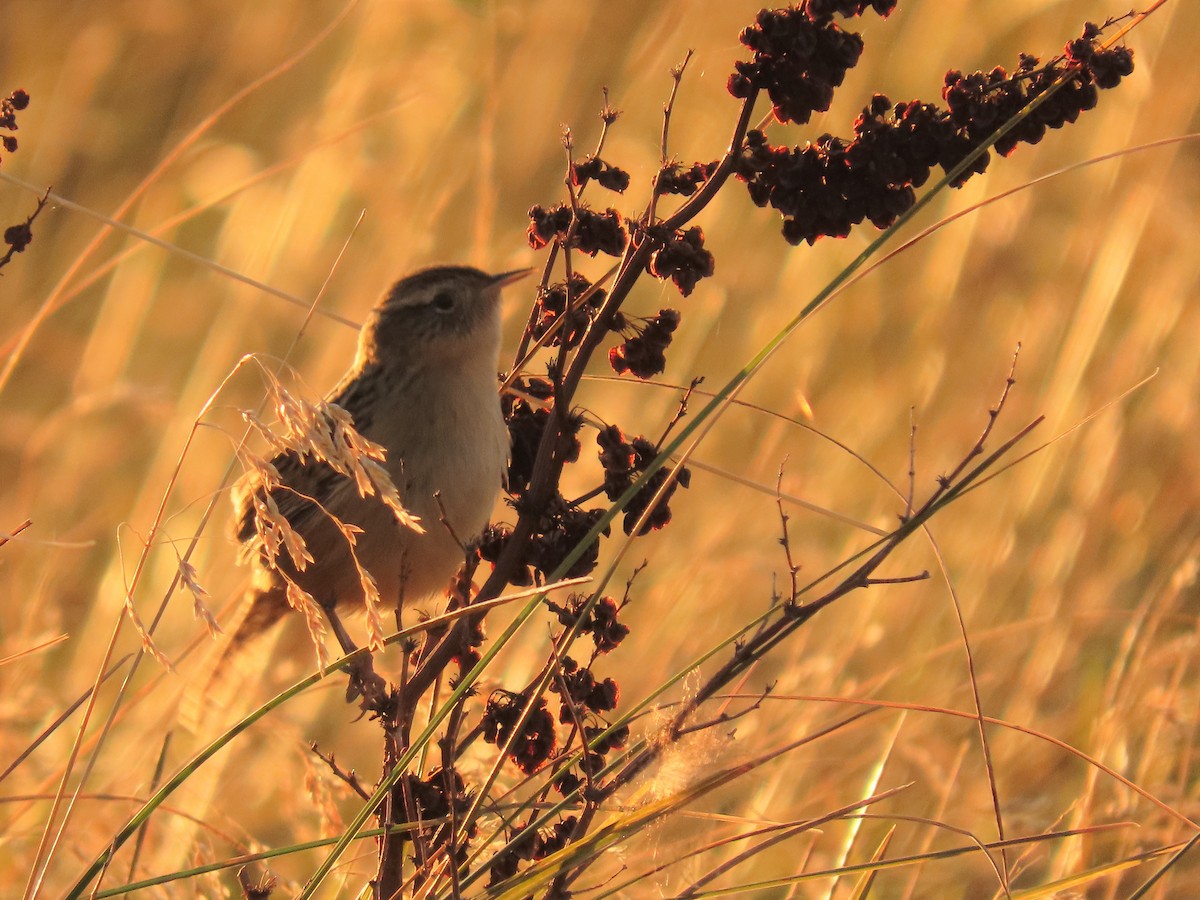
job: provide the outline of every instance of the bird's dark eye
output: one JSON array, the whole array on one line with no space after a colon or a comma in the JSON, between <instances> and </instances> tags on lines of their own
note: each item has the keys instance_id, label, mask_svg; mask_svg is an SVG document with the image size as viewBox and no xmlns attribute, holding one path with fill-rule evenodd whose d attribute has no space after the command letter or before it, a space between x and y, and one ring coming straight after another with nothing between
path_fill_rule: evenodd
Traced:
<instances>
[{"instance_id":1,"label":"bird's dark eye","mask_svg":"<svg viewBox=\"0 0 1200 900\"><path fill-rule=\"evenodd\" d=\"M454 307L454 299L451 293L445 292L439 292L432 297L431 305L436 311L444 313L451 311Z\"/></svg>"}]
</instances>

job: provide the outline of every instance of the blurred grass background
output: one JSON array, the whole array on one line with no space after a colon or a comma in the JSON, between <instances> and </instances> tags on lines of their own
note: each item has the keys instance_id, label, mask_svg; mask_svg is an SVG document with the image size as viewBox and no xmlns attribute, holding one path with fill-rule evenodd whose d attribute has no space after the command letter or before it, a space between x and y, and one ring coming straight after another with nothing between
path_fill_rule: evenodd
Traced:
<instances>
[{"instance_id":1,"label":"blurred grass background","mask_svg":"<svg viewBox=\"0 0 1200 900\"><path fill-rule=\"evenodd\" d=\"M905 487L910 408L916 408L918 496L975 441L1021 341L1018 382L993 441L1045 413L1031 445L1067 430L1155 370L1150 383L933 522L945 578L929 542L914 540L883 574L935 573L930 582L873 589L839 602L744 684L748 694L776 685L763 711L736 721L736 740L684 746L655 786L782 744L847 712L801 696L869 698L970 711L972 698L950 588L963 606L985 713L1067 741L1194 819L1200 814L1196 773L1200 387L1197 218L1200 153L1185 142L1073 171L961 219L869 275L804 326L742 397L836 437ZM582 156L596 141L602 86L622 113L604 155L634 174L634 187L611 204L635 216L655 171L669 68L694 49L671 124L670 151L686 164L720 155L737 110L723 85L758 3L364 2L360 3L9 4L0 38L0 89L26 88L33 98L4 171L109 215L186 139L120 220L297 297L315 297L352 230L321 307L357 321L395 276L433 262L464 262L495 270L542 263L525 245L526 208L562 198L564 123ZM0 532L35 523L0 551L0 660L65 632L68 641L0 667L0 766L92 684L140 550L197 412L244 353L283 354L301 325L304 310L61 207L35 222L35 240L0 281L0 347L15 366L0 396ZM751 409L728 411L696 458L768 488L761 492L700 471L674 502L675 521L629 554L650 564L633 589L630 638L608 663L630 702L760 610L787 580L771 486L782 463L784 492L887 528L903 504L858 461L796 425ZM960 835L888 816L935 817L990 841L996 832L975 724L935 713L887 712L789 756L650 836L610 865L637 871L684 848L760 824L814 816L880 788L915 782L863 823L832 823L736 871L741 882L867 859L893 824L892 857L963 843ZM139 876L242 846L276 846L325 834L356 804L305 752L310 738L371 778L379 767L371 726L351 723L337 685L291 704L236 745L210 808L185 790L153 821ZM732 183L700 218L718 269L688 300L647 279L629 311L681 308L684 319L663 380L718 387L875 235L790 249L774 220ZM945 69L1013 65L1020 50L1047 56L1118 5L1044 0L912 0L887 21L862 20L867 49L830 112L804 129L774 129L776 142L843 133L872 92L936 100ZM1019 856L1023 883L1042 883L1191 835L1176 819L1050 742L996 727L989 732L1009 836L1125 820L1141 827L1035 846ZM1171 1L1131 36L1138 71L1077 124L1004 161L922 213L917 227L1068 164L1197 129L1196 4ZM47 876L50 896L63 889L145 796L180 693L198 668L190 597L176 595L156 636L179 674L145 666L110 735ZM260 402L262 381L247 369L221 395L182 465L135 601L146 618L158 605L240 434L237 410ZM77 724L72 719L0 786L0 882L23 885ZM978 853L882 875L879 896L991 896L996 878ZM594 381L580 402L627 431L658 435L679 394L643 384ZM318 315L290 359L314 395L331 386L351 356L354 330ZM863 545L863 532L793 509L791 545L809 577ZM192 560L219 607L240 588L222 501ZM293 627L285 656L251 688L261 700L312 665L304 637ZM507 655L502 684L522 684L545 658L543 623ZM204 810L212 851L167 846L171 817ZM1146 867L1093 884L1087 896L1121 896L1150 874ZM5 224L24 218L36 197L0 182ZM529 292L511 291L506 350L511 355L528 307ZM707 867L688 862L660 878L667 895ZM1185 864L1155 896L1185 896L1196 869ZM315 858L299 854L271 868L302 881ZM826 880L799 888L800 896L844 895L851 884ZM166 768L183 760L197 739L176 731ZM221 111L236 94L290 58L290 66ZM138 649L127 627L119 653ZM293 57L336 21L310 53Z\"/></svg>"}]
</instances>

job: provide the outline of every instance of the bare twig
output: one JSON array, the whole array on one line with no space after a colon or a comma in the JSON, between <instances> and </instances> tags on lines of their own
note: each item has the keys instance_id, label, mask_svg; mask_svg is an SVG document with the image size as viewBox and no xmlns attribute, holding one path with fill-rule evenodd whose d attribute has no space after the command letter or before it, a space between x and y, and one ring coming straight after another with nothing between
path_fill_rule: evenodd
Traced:
<instances>
[{"instance_id":1,"label":"bare twig","mask_svg":"<svg viewBox=\"0 0 1200 900\"><path fill-rule=\"evenodd\" d=\"M688 49L682 61L671 69L672 87L669 98L663 106L663 121L660 146L660 159L661 165L666 166L670 159L668 151L668 136L671 117L683 74L694 53L694 49Z\"/></svg>"},{"instance_id":2,"label":"bare twig","mask_svg":"<svg viewBox=\"0 0 1200 900\"><path fill-rule=\"evenodd\" d=\"M325 754L321 752L316 741L312 741L309 745L310 751L322 761L336 777L344 782L361 798L365 801L370 799L370 795L362 786L354 769L346 771L337 764L333 753Z\"/></svg>"},{"instance_id":3,"label":"bare twig","mask_svg":"<svg viewBox=\"0 0 1200 900\"><path fill-rule=\"evenodd\" d=\"M790 519L784 507L782 497L782 480L785 463L781 463L778 470L776 485L776 502L780 519L781 531L780 543L784 550L790 581L790 591L786 603L793 604L797 601L799 588L797 577L801 567L794 562L790 541L788 525Z\"/></svg>"},{"instance_id":4,"label":"bare twig","mask_svg":"<svg viewBox=\"0 0 1200 900\"><path fill-rule=\"evenodd\" d=\"M32 520L27 518L13 530L7 534L0 534L0 547L6 545L10 540L23 532L33 524Z\"/></svg>"},{"instance_id":5,"label":"bare twig","mask_svg":"<svg viewBox=\"0 0 1200 900\"><path fill-rule=\"evenodd\" d=\"M916 439L917 427L914 408L910 407L909 457L908 482L908 487L902 521L905 521L911 517L913 509L913 501L915 494L916 466Z\"/></svg>"},{"instance_id":6,"label":"bare twig","mask_svg":"<svg viewBox=\"0 0 1200 900\"><path fill-rule=\"evenodd\" d=\"M680 399L676 411L666 426L655 445L656 450L660 450L675 426L688 415L689 401L696 390L704 381L704 377L694 377Z\"/></svg>"}]
</instances>

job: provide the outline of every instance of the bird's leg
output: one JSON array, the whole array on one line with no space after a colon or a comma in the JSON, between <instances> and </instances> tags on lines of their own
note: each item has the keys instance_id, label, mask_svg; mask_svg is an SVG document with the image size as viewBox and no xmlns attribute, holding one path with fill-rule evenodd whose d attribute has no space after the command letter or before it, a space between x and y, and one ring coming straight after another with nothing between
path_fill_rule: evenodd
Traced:
<instances>
[{"instance_id":1,"label":"bird's leg","mask_svg":"<svg viewBox=\"0 0 1200 900\"><path fill-rule=\"evenodd\" d=\"M346 695L347 702L353 702L360 697L363 697L362 709L384 713L389 696L388 686L384 679L374 671L372 654L368 653L356 658L347 668L349 679ZM350 655L359 649L340 620L335 610L327 608L326 613L334 633L344 653Z\"/></svg>"}]
</instances>

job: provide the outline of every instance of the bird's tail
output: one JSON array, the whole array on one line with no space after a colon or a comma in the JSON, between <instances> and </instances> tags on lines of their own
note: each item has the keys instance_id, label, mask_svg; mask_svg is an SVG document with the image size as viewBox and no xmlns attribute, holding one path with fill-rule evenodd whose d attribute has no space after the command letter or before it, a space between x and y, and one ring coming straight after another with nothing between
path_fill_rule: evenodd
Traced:
<instances>
[{"instance_id":1,"label":"bird's tail","mask_svg":"<svg viewBox=\"0 0 1200 900\"><path fill-rule=\"evenodd\" d=\"M251 656L247 651L281 619L289 609L284 589L280 587L255 585L248 590L230 637L216 646L206 659L182 697L178 719L181 726L199 737L214 737L214 727L228 723L229 714L235 712L241 688L251 675Z\"/></svg>"}]
</instances>

